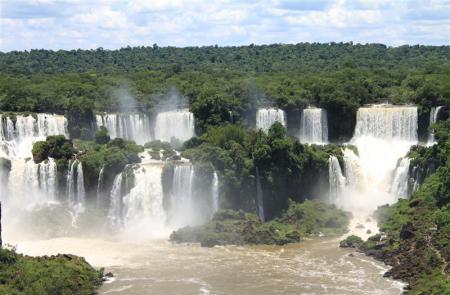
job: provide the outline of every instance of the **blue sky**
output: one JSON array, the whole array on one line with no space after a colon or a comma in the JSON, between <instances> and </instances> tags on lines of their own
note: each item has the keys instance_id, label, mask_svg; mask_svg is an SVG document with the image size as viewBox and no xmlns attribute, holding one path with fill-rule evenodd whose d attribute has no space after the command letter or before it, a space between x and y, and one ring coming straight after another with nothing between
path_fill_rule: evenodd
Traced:
<instances>
[{"instance_id":1,"label":"blue sky","mask_svg":"<svg viewBox=\"0 0 450 295\"><path fill-rule=\"evenodd\" d=\"M242 45L253 43L258 44L283 43L349 41L361 43L382 43L392 46L407 44L450 45L450 0L266 0L262 1L214 0L140 0L133 1L119 0L0 0L0 51L23 50L36 48L55 49L88 49L100 47L112 49L128 46L146 46L155 43L161 46Z\"/></svg>"}]
</instances>

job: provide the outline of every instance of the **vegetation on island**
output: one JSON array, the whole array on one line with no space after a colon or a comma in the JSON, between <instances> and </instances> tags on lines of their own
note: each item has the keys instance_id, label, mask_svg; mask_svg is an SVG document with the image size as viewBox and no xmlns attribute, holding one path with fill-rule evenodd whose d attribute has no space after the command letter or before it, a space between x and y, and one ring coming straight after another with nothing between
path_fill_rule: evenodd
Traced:
<instances>
[{"instance_id":1,"label":"vegetation on island","mask_svg":"<svg viewBox=\"0 0 450 295\"><path fill-rule=\"evenodd\" d=\"M450 120L434 125L435 133L438 143L430 147L413 148L409 154L415 170L426 171L426 177L420 189L412 195L410 199L402 199L392 206L387 205L379 207L375 214L381 233L371 237L367 241L363 241L357 237L351 236L341 242L341 246L357 248L367 254L385 262L392 267L386 275L409 283L407 294L450 294L449 266L450 256Z\"/></svg>"},{"instance_id":2,"label":"vegetation on island","mask_svg":"<svg viewBox=\"0 0 450 295\"><path fill-rule=\"evenodd\" d=\"M132 141L125 140L120 138L110 139L108 132L105 127L96 132L95 139L91 141L75 140L66 139L63 135L53 136L47 137L45 141L38 141L34 143L32 151L34 163L40 163L49 159L49 157L54 159L57 163L58 181L58 186L61 191L65 191L65 180L70 161L78 159L83 165L84 180L86 192L89 196L97 193L99 171L104 169L104 174L103 184L106 188L110 188L115 176L123 171L126 165L140 162L139 153L145 149L141 146L137 145Z\"/></svg>"},{"instance_id":3,"label":"vegetation on island","mask_svg":"<svg viewBox=\"0 0 450 295\"><path fill-rule=\"evenodd\" d=\"M97 289L102 282L103 270L96 270L86 262L83 258L72 255L62 254L54 256L32 257L23 255L16 253L14 249L9 249L4 247L0 249L0 294L9 294L13 295L26 294L47 294L88 295L95 294Z\"/></svg>"},{"instance_id":4,"label":"vegetation on island","mask_svg":"<svg viewBox=\"0 0 450 295\"><path fill-rule=\"evenodd\" d=\"M187 158L197 165L208 165L219 173L223 189L221 191L224 202L220 207L255 212L255 171L258 167L262 187L264 192L263 197L264 208L266 219L272 219L281 215L288 207L288 198L299 203L313 196L323 196L328 192L328 160L330 155L335 155L342 159L342 149L337 145L318 146L301 144L297 139L287 136L285 128L277 122L266 133L260 130L248 130L241 126L228 124L220 127L209 128L208 132L199 137L195 137L185 143L185 149L182 153L183 157Z\"/></svg>"},{"instance_id":5,"label":"vegetation on island","mask_svg":"<svg viewBox=\"0 0 450 295\"><path fill-rule=\"evenodd\" d=\"M194 227L186 227L175 231L170 235L170 240L179 243L199 243L205 247L211 247L217 245L271 244L281 245L298 242L307 237L323 235L341 235L346 232L349 222L350 214L342 211L333 206L314 200L307 200L302 203L297 203L290 200L288 208L281 217L262 223L256 214L226 209L218 211L211 220L207 224Z\"/></svg>"}]
</instances>

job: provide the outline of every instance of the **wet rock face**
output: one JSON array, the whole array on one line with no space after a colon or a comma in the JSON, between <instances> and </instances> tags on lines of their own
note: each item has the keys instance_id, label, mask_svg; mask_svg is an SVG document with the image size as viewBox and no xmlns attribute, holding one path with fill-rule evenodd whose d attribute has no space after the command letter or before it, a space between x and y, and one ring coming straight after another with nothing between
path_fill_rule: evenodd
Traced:
<instances>
[{"instance_id":1,"label":"wet rock face","mask_svg":"<svg viewBox=\"0 0 450 295\"><path fill-rule=\"evenodd\" d=\"M403 240L405 240L413 238L415 236L414 232L414 228L412 224L412 223L409 222L403 226L400 233L400 238Z\"/></svg>"},{"instance_id":2,"label":"wet rock face","mask_svg":"<svg viewBox=\"0 0 450 295\"><path fill-rule=\"evenodd\" d=\"M363 240L359 237L354 235L351 235L344 240L340 242L340 247L343 248L358 248L363 244Z\"/></svg>"}]
</instances>

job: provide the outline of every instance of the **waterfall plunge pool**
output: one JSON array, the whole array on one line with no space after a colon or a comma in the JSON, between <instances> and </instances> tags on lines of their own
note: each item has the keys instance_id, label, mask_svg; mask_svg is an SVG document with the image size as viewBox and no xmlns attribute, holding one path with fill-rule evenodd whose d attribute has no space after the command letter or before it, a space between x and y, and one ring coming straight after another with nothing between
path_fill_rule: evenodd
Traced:
<instances>
[{"instance_id":1,"label":"waterfall plunge pool","mask_svg":"<svg viewBox=\"0 0 450 295\"><path fill-rule=\"evenodd\" d=\"M48 240L24 241L17 243L17 251L30 255L48 255L60 253L71 253L85 257L94 267L105 267L105 272L112 272L115 277L100 288L99 294L400 294L403 287L402 283L381 277L386 270L386 266L360 253L338 247L340 238L318 238L284 246L234 246L203 248L195 244L173 244L164 240L154 240L143 242L74 238L58 238Z\"/></svg>"}]
</instances>

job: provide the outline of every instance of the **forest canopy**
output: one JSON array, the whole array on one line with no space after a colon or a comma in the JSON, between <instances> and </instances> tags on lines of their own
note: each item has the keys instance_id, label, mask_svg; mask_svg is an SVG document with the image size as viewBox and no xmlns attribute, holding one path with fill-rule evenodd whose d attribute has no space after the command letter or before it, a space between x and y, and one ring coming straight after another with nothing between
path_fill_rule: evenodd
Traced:
<instances>
[{"instance_id":1,"label":"forest canopy","mask_svg":"<svg viewBox=\"0 0 450 295\"><path fill-rule=\"evenodd\" d=\"M125 94L134 98L136 102L133 111L151 112L174 92L188 103L196 118L198 130L204 131L210 126L215 126L231 121L243 121L257 106L272 105L290 112L296 112L309 105L321 106L339 118L331 118L331 134L345 135L344 129L351 130L357 108L361 105L378 102L390 102L398 104L412 103L419 106L419 113L426 119L431 106L448 104L450 97L450 46L411 46L389 47L379 44L327 43L302 43L293 45L282 44L229 47L210 46L181 48L152 46L148 47L128 47L117 50L76 50L66 51L36 50L17 52L0 53L0 111L69 113L69 117L83 112L86 117L92 116L88 111L121 111L120 97ZM347 122L341 126L332 122Z\"/></svg>"}]
</instances>

